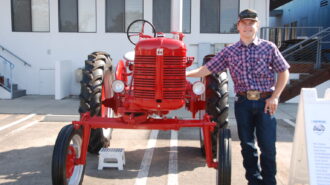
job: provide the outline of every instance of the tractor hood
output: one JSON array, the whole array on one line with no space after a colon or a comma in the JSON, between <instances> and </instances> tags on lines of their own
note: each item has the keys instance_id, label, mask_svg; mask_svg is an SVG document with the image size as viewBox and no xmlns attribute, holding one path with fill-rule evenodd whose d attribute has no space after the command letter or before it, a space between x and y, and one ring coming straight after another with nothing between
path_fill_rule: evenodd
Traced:
<instances>
[{"instance_id":1,"label":"tractor hood","mask_svg":"<svg viewBox=\"0 0 330 185\"><path fill-rule=\"evenodd\" d=\"M136 45L135 51L135 55L154 56L158 55L171 56L186 56L186 47L184 43L182 41L174 39L162 37L157 37L159 38L154 38L142 40Z\"/></svg>"}]
</instances>

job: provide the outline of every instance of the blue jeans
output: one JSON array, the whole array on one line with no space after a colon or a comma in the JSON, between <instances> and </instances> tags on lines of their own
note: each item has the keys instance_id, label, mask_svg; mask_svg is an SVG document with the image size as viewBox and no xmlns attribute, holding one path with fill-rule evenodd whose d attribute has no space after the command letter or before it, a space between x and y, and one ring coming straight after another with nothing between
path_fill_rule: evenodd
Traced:
<instances>
[{"instance_id":1,"label":"blue jeans","mask_svg":"<svg viewBox=\"0 0 330 185\"><path fill-rule=\"evenodd\" d=\"M243 165L246 170L245 176L248 181L248 185L275 185L276 183L275 174L276 176L276 149L275 145L276 139L276 119L268 113L264 113L265 101L266 98L262 98L258 100L248 100L246 97L237 95L237 99L238 98L235 102L235 116L237 121L238 135L241 142L241 151L243 158ZM257 149L255 146L255 135L261 153L260 158L260 167L258 164L258 156Z\"/></svg>"}]
</instances>

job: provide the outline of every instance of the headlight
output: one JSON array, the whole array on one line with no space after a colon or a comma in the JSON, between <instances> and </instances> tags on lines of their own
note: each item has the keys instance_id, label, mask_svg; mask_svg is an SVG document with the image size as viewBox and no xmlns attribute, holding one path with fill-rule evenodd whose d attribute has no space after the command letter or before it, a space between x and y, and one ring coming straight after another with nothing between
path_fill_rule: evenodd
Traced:
<instances>
[{"instance_id":1,"label":"headlight","mask_svg":"<svg viewBox=\"0 0 330 185\"><path fill-rule=\"evenodd\" d=\"M124 81L119 80L115 80L112 84L113 91L117 93L120 93L124 91L125 86L123 82Z\"/></svg>"},{"instance_id":2,"label":"headlight","mask_svg":"<svg viewBox=\"0 0 330 185\"><path fill-rule=\"evenodd\" d=\"M205 91L205 87L203 83L199 81L197 83L196 81L193 85L193 91L196 95L200 95L204 93Z\"/></svg>"}]
</instances>

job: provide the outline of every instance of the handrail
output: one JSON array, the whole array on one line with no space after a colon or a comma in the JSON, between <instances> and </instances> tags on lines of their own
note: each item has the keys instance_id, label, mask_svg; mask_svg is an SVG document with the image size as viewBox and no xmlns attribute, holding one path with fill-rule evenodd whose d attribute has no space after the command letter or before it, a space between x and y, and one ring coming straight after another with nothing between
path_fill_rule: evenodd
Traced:
<instances>
[{"instance_id":1,"label":"handrail","mask_svg":"<svg viewBox=\"0 0 330 185\"><path fill-rule=\"evenodd\" d=\"M288 60L297 61L315 61L314 68L319 69L321 68L322 58L322 44L329 43L330 27L325 28L319 27L262 27L261 30L260 37L267 40L270 38L275 43L279 43L278 48L284 43L283 48L285 50L281 51L284 58ZM291 46L289 40L300 41L296 43ZM312 30L310 30L311 28L314 30L320 30L310 36ZM297 40L300 36L302 39Z\"/></svg>"},{"instance_id":2,"label":"handrail","mask_svg":"<svg viewBox=\"0 0 330 185\"><path fill-rule=\"evenodd\" d=\"M0 59L1 57L5 62L9 63L11 69L12 69L16 66L14 64L4 57L0 55Z\"/></svg>"},{"instance_id":3,"label":"handrail","mask_svg":"<svg viewBox=\"0 0 330 185\"><path fill-rule=\"evenodd\" d=\"M10 68L9 80L9 84L7 84L7 80L5 80L3 85L2 87L9 91L11 93L13 92L12 77L12 71L15 66L15 65L8 60L4 57L0 55L0 57L2 60L2 62L7 62L5 63L9 64ZM5 75L4 77L6 77Z\"/></svg>"},{"instance_id":4,"label":"handrail","mask_svg":"<svg viewBox=\"0 0 330 185\"><path fill-rule=\"evenodd\" d=\"M22 62L24 63L24 65L31 67L31 64L30 64L21 58L16 55L12 52L1 45L0 46L0 47L2 50L7 52L18 59Z\"/></svg>"},{"instance_id":5,"label":"handrail","mask_svg":"<svg viewBox=\"0 0 330 185\"><path fill-rule=\"evenodd\" d=\"M299 47L294 50L295 51L287 54L283 52L285 51L283 51L281 52L284 57L286 57L290 56L296 52L297 52L303 49L309 47L307 46L312 46L314 44L318 42L318 40L313 40L315 41L311 41L302 47ZM287 48L291 50L291 46L290 48ZM301 45L300 43L298 46ZM293 47L296 45L292 46Z\"/></svg>"},{"instance_id":6,"label":"handrail","mask_svg":"<svg viewBox=\"0 0 330 185\"><path fill-rule=\"evenodd\" d=\"M324 28L322 27L295 27L286 27L280 26L282 27L262 27L260 30L260 38L264 39L269 40L275 43L279 48L282 47L282 44L286 44L285 41L290 40L292 40L300 38L304 38L308 37L312 34L314 34L319 32Z\"/></svg>"},{"instance_id":7,"label":"handrail","mask_svg":"<svg viewBox=\"0 0 330 185\"><path fill-rule=\"evenodd\" d=\"M324 33L324 32L328 32L330 31L330 27L326 28L315 34L311 36L307 39L300 42L288 48L283 51L282 52L283 55L294 48L295 48L300 45L305 44L305 43L311 41L309 40L313 39L318 36Z\"/></svg>"}]
</instances>

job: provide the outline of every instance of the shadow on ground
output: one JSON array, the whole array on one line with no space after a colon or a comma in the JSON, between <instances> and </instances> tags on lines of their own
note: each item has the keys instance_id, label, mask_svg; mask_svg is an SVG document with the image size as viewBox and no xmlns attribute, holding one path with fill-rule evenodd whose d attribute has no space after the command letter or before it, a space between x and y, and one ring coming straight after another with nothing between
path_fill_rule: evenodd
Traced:
<instances>
[{"instance_id":1,"label":"shadow on ground","mask_svg":"<svg viewBox=\"0 0 330 185\"><path fill-rule=\"evenodd\" d=\"M6 185L31 184L40 185L51 184L51 163L53 148L53 146L45 146L41 147L33 147L22 149L9 151L0 153L0 179L7 182L1 184ZM141 149L139 150L129 151L125 152L126 160L126 164L123 171L119 171L114 168L107 168L101 171L97 170L98 160L98 156L94 155L88 154L85 175L86 175L98 178L109 179L135 179L139 171L142 159L146 149ZM195 168L202 167L206 165L199 148L191 147L178 147L178 167L179 165L178 172L195 170ZM148 177L159 177L168 174L168 160L170 149L169 147L162 147L158 148L155 148L152 164L149 173Z\"/></svg>"}]
</instances>

